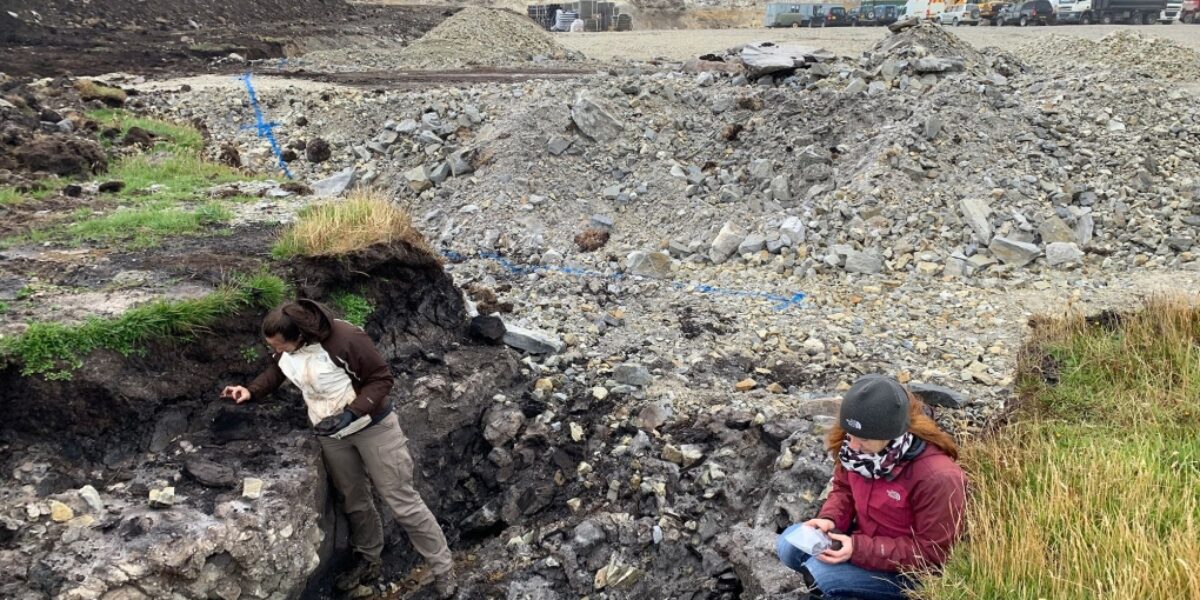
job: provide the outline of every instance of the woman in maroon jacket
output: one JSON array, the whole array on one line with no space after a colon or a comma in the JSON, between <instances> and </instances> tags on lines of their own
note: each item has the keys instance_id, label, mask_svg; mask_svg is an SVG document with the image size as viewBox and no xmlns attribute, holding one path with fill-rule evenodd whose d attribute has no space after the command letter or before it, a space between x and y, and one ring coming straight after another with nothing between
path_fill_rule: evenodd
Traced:
<instances>
[{"instance_id":1,"label":"woman in maroon jacket","mask_svg":"<svg viewBox=\"0 0 1200 600\"><path fill-rule=\"evenodd\" d=\"M908 573L940 566L961 534L966 494L966 476L957 463L957 446L926 413L924 405L896 380L871 374L858 380L844 396L837 425L829 432L828 449L837 456L830 494L815 519L789 527L780 537L776 548L782 563L802 574L810 591L815 597L872 600L902 599L915 582ZM804 525L824 531L834 542L834 547L810 557L787 540L788 535Z\"/></svg>"}]
</instances>

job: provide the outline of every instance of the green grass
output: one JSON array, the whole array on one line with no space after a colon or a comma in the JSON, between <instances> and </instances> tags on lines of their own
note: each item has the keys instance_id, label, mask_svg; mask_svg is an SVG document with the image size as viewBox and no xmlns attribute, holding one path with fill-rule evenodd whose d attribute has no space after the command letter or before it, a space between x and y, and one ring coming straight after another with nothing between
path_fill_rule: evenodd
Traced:
<instances>
[{"instance_id":1,"label":"green grass","mask_svg":"<svg viewBox=\"0 0 1200 600\"><path fill-rule=\"evenodd\" d=\"M1200 410L1200 311L1179 302L1156 301L1128 319L1114 332L1074 319L1045 328L1024 353L1017 373L1021 403L1011 423L988 438L964 445L964 461L973 483L965 541L954 550L941 577L928 577L921 597L931 600L1002 598L1020 600L1103 600L1121 598L1200 598Z\"/></svg>"},{"instance_id":2,"label":"green grass","mask_svg":"<svg viewBox=\"0 0 1200 600\"><path fill-rule=\"evenodd\" d=\"M220 184L255 179L229 167L207 161L197 153L187 150L180 150L174 153L139 154L121 159L111 166L105 180L121 180L127 185L117 196L134 201L147 201L156 200L181 201L191 200L208 188ZM162 186L153 191L149 188L156 185Z\"/></svg>"},{"instance_id":3,"label":"green grass","mask_svg":"<svg viewBox=\"0 0 1200 600\"><path fill-rule=\"evenodd\" d=\"M232 214L223 204L213 201L190 210L162 203L138 208L123 208L97 218L81 219L67 227L66 235L72 239L107 244L118 244L127 249L141 249L151 247L165 238L196 234L214 225L225 223L232 219Z\"/></svg>"},{"instance_id":4,"label":"green grass","mask_svg":"<svg viewBox=\"0 0 1200 600\"><path fill-rule=\"evenodd\" d=\"M412 226L410 215L378 190L355 190L346 199L310 205L300 211L295 222L283 232L271 251L275 258L284 259L302 256L338 256L355 252L376 244L404 243L417 252L431 256L436 256L420 232Z\"/></svg>"},{"instance_id":5,"label":"green grass","mask_svg":"<svg viewBox=\"0 0 1200 600\"><path fill-rule=\"evenodd\" d=\"M70 379L74 371L82 367L84 358L95 350L106 349L128 356L142 353L148 341L156 339L190 339L221 319L250 308L265 309L278 305L286 294L287 286L280 278L266 274L238 277L203 298L175 301L159 300L130 310L118 317L109 319L93 318L79 325L68 325L52 322L31 323L22 335L0 340L0 352L20 362L24 376L40 375L52 380Z\"/></svg>"},{"instance_id":6,"label":"green grass","mask_svg":"<svg viewBox=\"0 0 1200 600\"><path fill-rule=\"evenodd\" d=\"M21 202L25 199L25 196L13 188L5 187L0 188L0 205L5 206L15 205Z\"/></svg>"},{"instance_id":7,"label":"green grass","mask_svg":"<svg viewBox=\"0 0 1200 600\"><path fill-rule=\"evenodd\" d=\"M132 127L139 127L148 131L159 138L158 145L198 152L203 150L204 146L203 137L199 130L189 125L182 125L159 119L138 116L122 109L104 109L87 112L87 116L96 121L104 128L113 127L120 129L118 138L123 138Z\"/></svg>"},{"instance_id":8,"label":"green grass","mask_svg":"<svg viewBox=\"0 0 1200 600\"><path fill-rule=\"evenodd\" d=\"M346 292L340 292L332 295L331 299L334 306L340 313L343 319L361 328L365 327L367 320L374 311L375 307L363 296Z\"/></svg>"},{"instance_id":9,"label":"green grass","mask_svg":"<svg viewBox=\"0 0 1200 600\"><path fill-rule=\"evenodd\" d=\"M63 184L61 180L56 177L52 177L38 182L38 188L23 192L13 187L0 187L0 206L11 206L19 204L30 199L41 200L58 193L59 189Z\"/></svg>"}]
</instances>

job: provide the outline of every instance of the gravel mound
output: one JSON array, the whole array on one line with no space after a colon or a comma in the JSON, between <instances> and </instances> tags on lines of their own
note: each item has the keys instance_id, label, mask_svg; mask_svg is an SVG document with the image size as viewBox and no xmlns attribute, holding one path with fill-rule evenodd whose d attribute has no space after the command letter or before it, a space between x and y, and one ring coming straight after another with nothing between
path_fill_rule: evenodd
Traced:
<instances>
[{"instance_id":1,"label":"gravel mound","mask_svg":"<svg viewBox=\"0 0 1200 600\"><path fill-rule=\"evenodd\" d=\"M475 66L501 66L525 62L540 57L548 59L566 59L572 54L557 42L552 35L524 16L506 10L471 7L464 9L445 21L409 46L401 54L401 62L407 66L425 69L445 69Z\"/></svg>"},{"instance_id":2,"label":"gravel mound","mask_svg":"<svg viewBox=\"0 0 1200 600\"><path fill-rule=\"evenodd\" d=\"M1120 30L1111 33L1096 41L1063 35L1051 35L1028 44L1022 48L1022 56L1029 56L1031 61L1049 64L1059 64L1067 57L1071 57L1073 63L1086 62L1108 67L1124 69L1158 79L1178 81L1194 81L1200 78L1200 53L1169 40L1144 36L1136 31Z\"/></svg>"}]
</instances>

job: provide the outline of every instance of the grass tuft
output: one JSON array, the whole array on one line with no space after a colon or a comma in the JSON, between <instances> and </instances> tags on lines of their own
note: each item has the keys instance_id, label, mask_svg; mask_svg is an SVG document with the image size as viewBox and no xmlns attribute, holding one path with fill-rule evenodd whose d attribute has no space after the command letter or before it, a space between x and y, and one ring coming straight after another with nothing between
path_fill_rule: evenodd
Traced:
<instances>
[{"instance_id":1,"label":"grass tuft","mask_svg":"<svg viewBox=\"0 0 1200 600\"><path fill-rule=\"evenodd\" d=\"M92 318L78 325L44 322L32 323L22 335L0 340L0 352L21 362L23 376L41 375L51 380L70 379L74 371L82 367L84 357L97 349L106 349L128 356L142 352L146 342L155 339L192 337L219 320L248 308L266 309L277 305L286 293L286 284L277 277L262 274L237 278L203 298L175 301L159 300L127 311L119 317L106 319Z\"/></svg>"},{"instance_id":2,"label":"grass tuft","mask_svg":"<svg viewBox=\"0 0 1200 600\"><path fill-rule=\"evenodd\" d=\"M1200 598L1200 436L1200 311L1180 300L1155 300L1111 329L1074 317L1044 326L1022 355L1017 371L1021 400L1010 424L987 438L965 445L963 463L972 478L973 492L968 508L967 539L954 550L941 577L927 577L921 597L934 600L989 598L1099 600L1118 598Z\"/></svg>"},{"instance_id":3,"label":"grass tuft","mask_svg":"<svg viewBox=\"0 0 1200 600\"><path fill-rule=\"evenodd\" d=\"M374 311L375 307L366 297L346 292L340 292L332 295L331 300L334 306L339 312L344 320L361 328L365 327L367 320Z\"/></svg>"},{"instance_id":4,"label":"grass tuft","mask_svg":"<svg viewBox=\"0 0 1200 600\"><path fill-rule=\"evenodd\" d=\"M123 247L129 249L142 249L152 247L164 238L194 234L202 231L214 225L225 223L232 219L232 213L219 202L210 202L191 210L159 203L152 206L133 208L122 208L101 217L80 220L67 227L67 236L77 240L110 244L121 242Z\"/></svg>"},{"instance_id":5,"label":"grass tuft","mask_svg":"<svg viewBox=\"0 0 1200 600\"><path fill-rule=\"evenodd\" d=\"M118 105L123 104L127 98L127 94L119 88L112 87L101 84L89 79L81 79L75 82L76 89L80 92L81 98L86 101L95 100L99 100L111 105L115 104Z\"/></svg>"},{"instance_id":6,"label":"grass tuft","mask_svg":"<svg viewBox=\"0 0 1200 600\"><path fill-rule=\"evenodd\" d=\"M124 137L133 127L138 127L147 131L159 138L158 145L199 152L204 149L204 138L200 131L189 125L182 125L159 119L138 116L123 109L102 109L87 112L87 116L96 121L103 127L113 127L120 130L120 137Z\"/></svg>"},{"instance_id":7,"label":"grass tuft","mask_svg":"<svg viewBox=\"0 0 1200 600\"><path fill-rule=\"evenodd\" d=\"M278 240L271 253L277 258L290 258L300 256L335 256L350 253L377 244L405 242L418 249L433 254L423 236L413 227L408 213L377 191L359 191L344 199L310 206L301 211L296 221Z\"/></svg>"}]
</instances>

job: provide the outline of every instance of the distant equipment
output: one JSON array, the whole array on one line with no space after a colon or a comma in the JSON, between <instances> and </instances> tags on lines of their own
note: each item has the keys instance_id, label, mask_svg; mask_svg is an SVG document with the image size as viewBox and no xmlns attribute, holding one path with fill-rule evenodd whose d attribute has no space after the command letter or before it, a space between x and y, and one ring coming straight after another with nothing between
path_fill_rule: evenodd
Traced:
<instances>
[{"instance_id":1,"label":"distant equipment","mask_svg":"<svg viewBox=\"0 0 1200 600\"><path fill-rule=\"evenodd\" d=\"M616 31L632 31L633 24L631 15L621 13L615 2L607 2L595 0L584 0L575 2L538 4L527 6L527 15L547 31L563 32L570 31L572 23L577 19L582 20L584 31L591 32Z\"/></svg>"}]
</instances>

